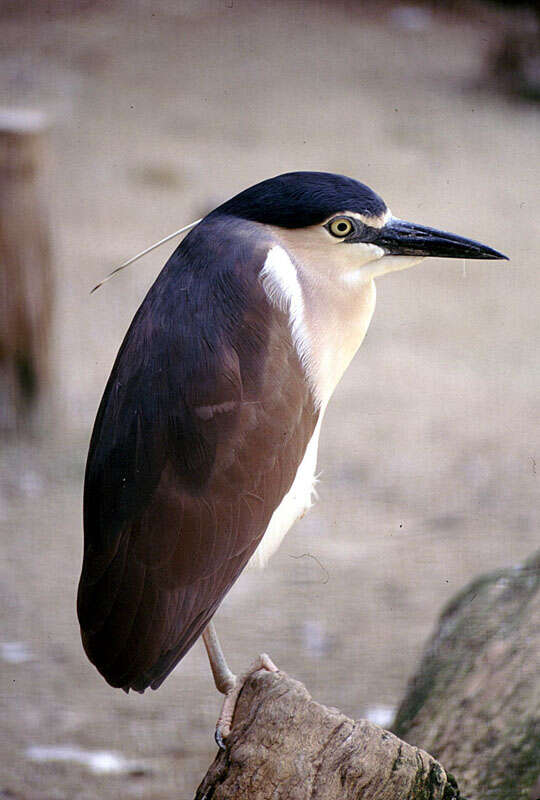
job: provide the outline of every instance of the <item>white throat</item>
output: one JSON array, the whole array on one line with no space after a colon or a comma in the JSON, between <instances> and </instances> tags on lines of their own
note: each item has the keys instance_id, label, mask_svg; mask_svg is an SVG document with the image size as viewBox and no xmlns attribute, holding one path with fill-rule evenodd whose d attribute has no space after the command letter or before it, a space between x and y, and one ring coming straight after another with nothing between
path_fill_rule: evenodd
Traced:
<instances>
[{"instance_id":1,"label":"white throat","mask_svg":"<svg viewBox=\"0 0 540 800\"><path fill-rule=\"evenodd\" d=\"M360 281L353 287L328 272L311 273L294 261L283 247L276 245L269 250L261 275L263 286L270 302L288 313L293 342L319 408L324 408L365 336L375 308L376 296L375 283L370 279Z\"/></svg>"}]
</instances>

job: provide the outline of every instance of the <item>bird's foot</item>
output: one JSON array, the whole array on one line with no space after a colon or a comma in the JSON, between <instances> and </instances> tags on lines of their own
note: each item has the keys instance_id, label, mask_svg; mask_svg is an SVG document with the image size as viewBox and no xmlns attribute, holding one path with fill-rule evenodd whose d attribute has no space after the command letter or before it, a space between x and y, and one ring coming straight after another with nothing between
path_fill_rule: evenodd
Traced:
<instances>
[{"instance_id":1,"label":"bird's foot","mask_svg":"<svg viewBox=\"0 0 540 800\"><path fill-rule=\"evenodd\" d=\"M247 679L256 672L263 669L272 672L277 672L278 669L267 654L263 653L252 663L248 670L238 676L234 676L234 679L231 685L227 690L226 694L217 723L215 731L215 740L221 750L226 749L225 742L230 732L234 715L236 704L241 691Z\"/></svg>"}]
</instances>

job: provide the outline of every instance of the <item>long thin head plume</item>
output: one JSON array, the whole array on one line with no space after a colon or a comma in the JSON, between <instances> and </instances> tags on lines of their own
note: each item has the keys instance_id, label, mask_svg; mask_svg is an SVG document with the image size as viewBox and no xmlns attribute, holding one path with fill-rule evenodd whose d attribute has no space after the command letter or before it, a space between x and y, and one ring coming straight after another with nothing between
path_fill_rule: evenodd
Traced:
<instances>
[{"instance_id":1,"label":"long thin head plume","mask_svg":"<svg viewBox=\"0 0 540 800\"><path fill-rule=\"evenodd\" d=\"M127 260L114 269L101 281L97 285L93 287L90 293L93 293L116 274L153 250L172 239L196 226L203 219L201 218L168 235Z\"/></svg>"}]
</instances>

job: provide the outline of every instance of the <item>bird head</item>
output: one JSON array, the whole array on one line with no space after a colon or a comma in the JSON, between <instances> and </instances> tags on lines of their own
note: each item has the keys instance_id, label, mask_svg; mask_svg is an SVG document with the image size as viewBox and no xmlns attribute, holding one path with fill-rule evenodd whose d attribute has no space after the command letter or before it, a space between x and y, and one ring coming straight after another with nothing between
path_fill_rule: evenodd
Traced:
<instances>
[{"instance_id":1,"label":"bird head","mask_svg":"<svg viewBox=\"0 0 540 800\"><path fill-rule=\"evenodd\" d=\"M214 213L227 214L267 226L271 229L276 239L307 269L351 286L365 283L383 274L407 268L430 256L467 259L507 259L504 255L489 247L470 239L394 217L381 197L363 183L345 176L318 172L292 172L266 180L247 189L222 205Z\"/></svg>"},{"instance_id":2,"label":"bird head","mask_svg":"<svg viewBox=\"0 0 540 800\"><path fill-rule=\"evenodd\" d=\"M370 323L375 306L375 278L386 273L408 268L429 256L483 259L500 259L506 257L487 246L466 238L401 220L393 216L384 201L369 187L349 177L319 172L297 172L281 175L258 184L240 193L211 213L210 218L217 214L220 232L232 225L242 235L252 236L265 245L266 260L260 274L266 291L271 301L288 310L294 339L319 405L325 405L363 339Z\"/></svg>"}]
</instances>

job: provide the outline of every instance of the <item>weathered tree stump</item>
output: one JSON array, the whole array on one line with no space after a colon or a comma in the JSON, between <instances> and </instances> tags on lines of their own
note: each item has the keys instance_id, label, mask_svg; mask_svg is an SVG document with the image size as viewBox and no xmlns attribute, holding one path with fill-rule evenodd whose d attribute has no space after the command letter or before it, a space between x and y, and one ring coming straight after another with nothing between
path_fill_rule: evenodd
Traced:
<instances>
[{"instance_id":1,"label":"weathered tree stump","mask_svg":"<svg viewBox=\"0 0 540 800\"><path fill-rule=\"evenodd\" d=\"M455 800L461 796L455 782L438 762L425 752L401 741L394 735L365 720L355 722L335 709L327 708L312 699L303 685L284 674L259 671L248 679L237 703L233 729L227 741L227 749L219 753L197 791L196 800L339 800Z\"/></svg>"},{"instance_id":2,"label":"weathered tree stump","mask_svg":"<svg viewBox=\"0 0 540 800\"><path fill-rule=\"evenodd\" d=\"M396 734L434 754L454 773L468 800L540 800L540 552L519 568L503 570L479 578L456 597L443 612L437 629L428 644L419 669L398 712L394 728Z\"/></svg>"},{"instance_id":3,"label":"weathered tree stump","mask_svg":"<svg viewBox=\"0 0 540 800\"><path fill-rule=\"evenodd\" d=\"M540 552L518 568L503 570L478 578L447 606L397 715L393 735L366 721L354 722L339 712L314 702L301 684L282 673L258 672L249 679L240 695L226 751L219 753L197 791L196 800L286 800L419 800L460 798L457 783L445 768L455 775L468 800L540 800Z\"/></svg>"},{"instance_id":4,"label":"weathered tree stump","mask_svg":"<svg viewBox=\"0 0 540 800\"><path fill-rule=\"evenodd\" d=\"M49 374L49 345L52 310L52 271L49 227L45 204L43 181L44 141L45 122L38 112L0 110L0 434L18 430L29 425L45 388Z\"/></svg>"}]
</instances>

